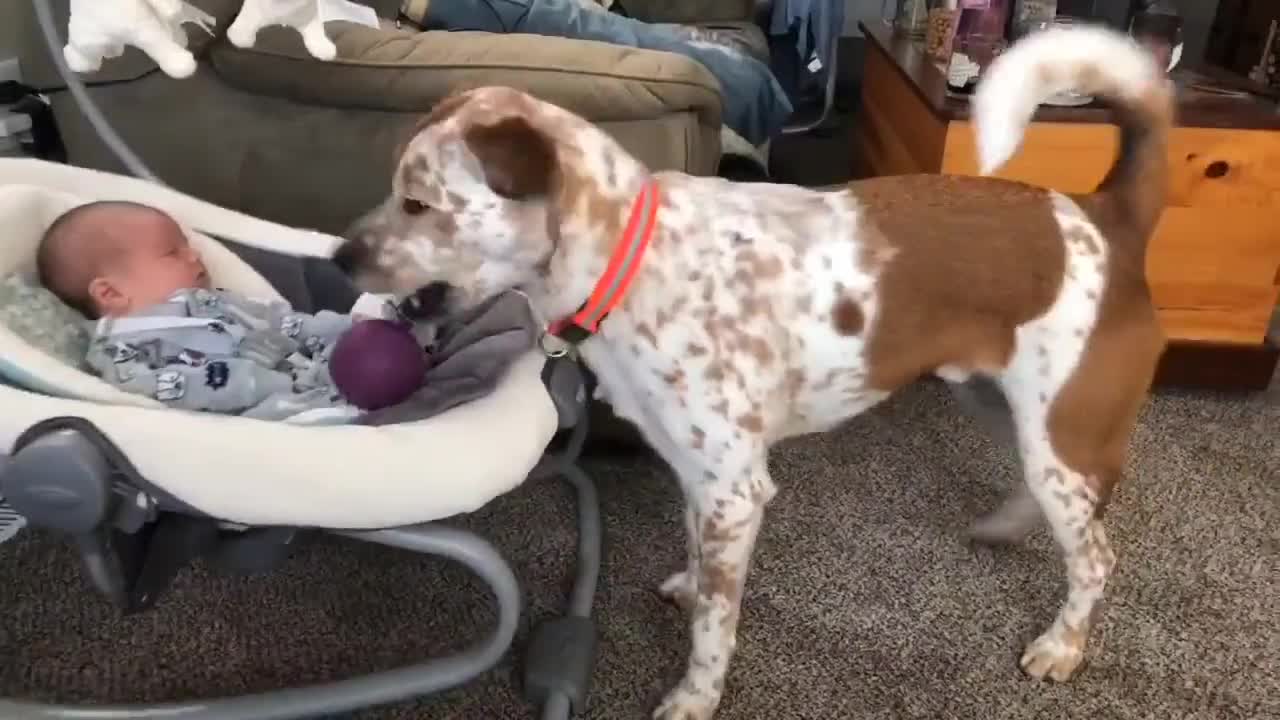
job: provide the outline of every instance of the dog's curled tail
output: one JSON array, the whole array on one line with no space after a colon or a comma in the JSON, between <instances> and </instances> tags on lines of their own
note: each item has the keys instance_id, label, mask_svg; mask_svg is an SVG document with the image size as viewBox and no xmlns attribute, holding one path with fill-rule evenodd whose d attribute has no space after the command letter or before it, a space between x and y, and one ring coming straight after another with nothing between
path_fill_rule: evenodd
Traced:
<instances>
[{"instance_id":1,"label":"dog's curled tail","mask_svg":"<svg viewBox=\"0 0 1280 720\"><path fill-rule=\"evenodd\" d=\"M1121 131L1119 154L1096 192L1114 208L1116 220L1125 219L1145 243L1165 205L1168 177L1167 141L1175 110L1172 84L1153 56L1129 36L1099 25L1068 28L1054 28L1032 34L1014 43L990 65L971 101L981 173L985 175L997 170L1015 154L1038 105L1060 92L1071 91L1096 97L1111 106Z\"/></svg>"}]
</instances>

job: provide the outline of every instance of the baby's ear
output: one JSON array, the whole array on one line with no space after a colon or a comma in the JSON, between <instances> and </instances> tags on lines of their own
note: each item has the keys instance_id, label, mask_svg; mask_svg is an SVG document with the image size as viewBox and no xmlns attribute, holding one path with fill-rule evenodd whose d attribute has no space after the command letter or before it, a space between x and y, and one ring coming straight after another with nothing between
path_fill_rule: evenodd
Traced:
<instances>
[{"instance_id":1,"label":"baby's ear","mask_svg":"<svg viewBox=\"0 0 1280 720\"><path fill-rule=\"evenodd\" d=\"M546 134L532 126L523 116L512 116L487 125L478 123L467 128L463 136L468 147L481 164L487 185L495 192L510 199L521 199L545 195L550 191L553 173L558 169L554 145Z\"/></svg>"},{"instance_id":2,"label":"baby's ear","mask_svg":"<svg viewBox=\"0 0 1280 720\"><path fill-rule=\"evenodd\" d=\"M104 314L115 314L127 312L129 299L108 279L99 277L90 281L88 288L88 295L89 305Z\"/></svg>"}]
</instances>

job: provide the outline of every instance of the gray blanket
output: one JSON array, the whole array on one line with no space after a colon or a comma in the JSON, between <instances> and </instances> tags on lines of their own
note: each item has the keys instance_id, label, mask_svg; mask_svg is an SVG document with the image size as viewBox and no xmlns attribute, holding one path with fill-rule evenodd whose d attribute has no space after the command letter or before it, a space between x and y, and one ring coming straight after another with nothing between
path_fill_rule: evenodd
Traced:
<instances>
[{"instance_id":1,"label":"gray blanket","mask_svg":"<svg viewBox=\"0 0 1280 720\"><path fill-rule=\"evenodd\" d=\"M539 331L524 297L513 291L499 295L471 311L448 320L442 325L430 354L430 363L421 388L407 400L394 406L364 414L356 423L377 426L422 420L491 393L514 361L535 346Z\"/></svg>"}]
</instances>

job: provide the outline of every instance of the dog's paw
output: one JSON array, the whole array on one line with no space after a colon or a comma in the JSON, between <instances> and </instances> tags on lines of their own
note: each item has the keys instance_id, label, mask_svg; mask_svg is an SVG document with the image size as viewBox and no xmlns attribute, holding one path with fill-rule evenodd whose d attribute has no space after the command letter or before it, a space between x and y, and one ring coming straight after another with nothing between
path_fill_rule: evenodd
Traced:
<instances>
[{"instance_id":1,"label":"dog's paw","mask_svg":"<svg viewBox=\"0 0 1280 720\"><path fill-rule=\"evenodd\" d=\"M672 575L660 586L658 591L661 596L687 612L691 611L696 601L696 586L692 577L687 571L680 571Z\"/></svg>"},{"instance_id":2,"label":"dog's paw","mask_svg":"<svg viewBox=\"0 0 1280 720\"><path fill-rule=\"evenodd\" d=\"M653 720L712 720L718 701L713 698L689 690L685 685L681 685L667 694L663 701L654 712L652 716Z\"/></svg>"},{"instance_id":3,"label":"dog's paw","mask_svg":"<svg viewBox=\"0 0 1280 720\"><path fill-rule=\"evenodd\" d=\"M1059 682L1067 682L1082 662L1083 658L1083 648L1078 644L1065 639L1052 628L1028 645L1020 661L1020 667L1031 677L1042 680L1046 678Z\"/></svg>"}]
</instances>

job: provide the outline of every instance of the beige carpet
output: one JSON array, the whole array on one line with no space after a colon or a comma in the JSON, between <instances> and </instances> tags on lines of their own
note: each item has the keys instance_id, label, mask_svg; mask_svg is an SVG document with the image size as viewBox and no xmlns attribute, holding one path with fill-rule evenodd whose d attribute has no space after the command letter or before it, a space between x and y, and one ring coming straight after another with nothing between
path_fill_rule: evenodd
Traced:
<instances>
[{"instance_id":1,"label":"beige carpet","mask_svg":"<svg viewBox=\"0 0 1280 720\"><path fill-rule=\"evenodd\" d=\"M985 438L938 385L925 385L908 392L840 431L780 448L773 463L781 490L762 533L722 720L802 718L881 718L1255 720L1280 717L1280 392L1243 398L1165 392L1151 402L1134 442L1133 478L1113 505L1108 526L1121 562L1085 669L1069 687L1024 680L1015 666L1022 645L1049 622L1064 590L1063 570L1043 530L1023 548L997 552L967 547L960 531L1014 480L1012 458ZM492 617L485 596L464 574L445 564L328 538L302 546L283 572L246 579L187 573L156 611L121 620L84 586L68 549L44 536L0 545L0 694L72 700L160 700L263 689L389 667L465 642L466 632ZM603 633L590 718L642 718L681 669L686 635L680 616L651 591L682 559L679 505L660 467L633 460L590 463L601 489L608 535L598 614ZM490 534L528 584L528 618L546 617L567 590L566 560L573 536L569 490L555 483L537 483L504 497L464 523ZM513 654L490 677L441 697L360 715L369 718L534 718L516 689L518 658Z\"/></svg>"}]
</instances>

